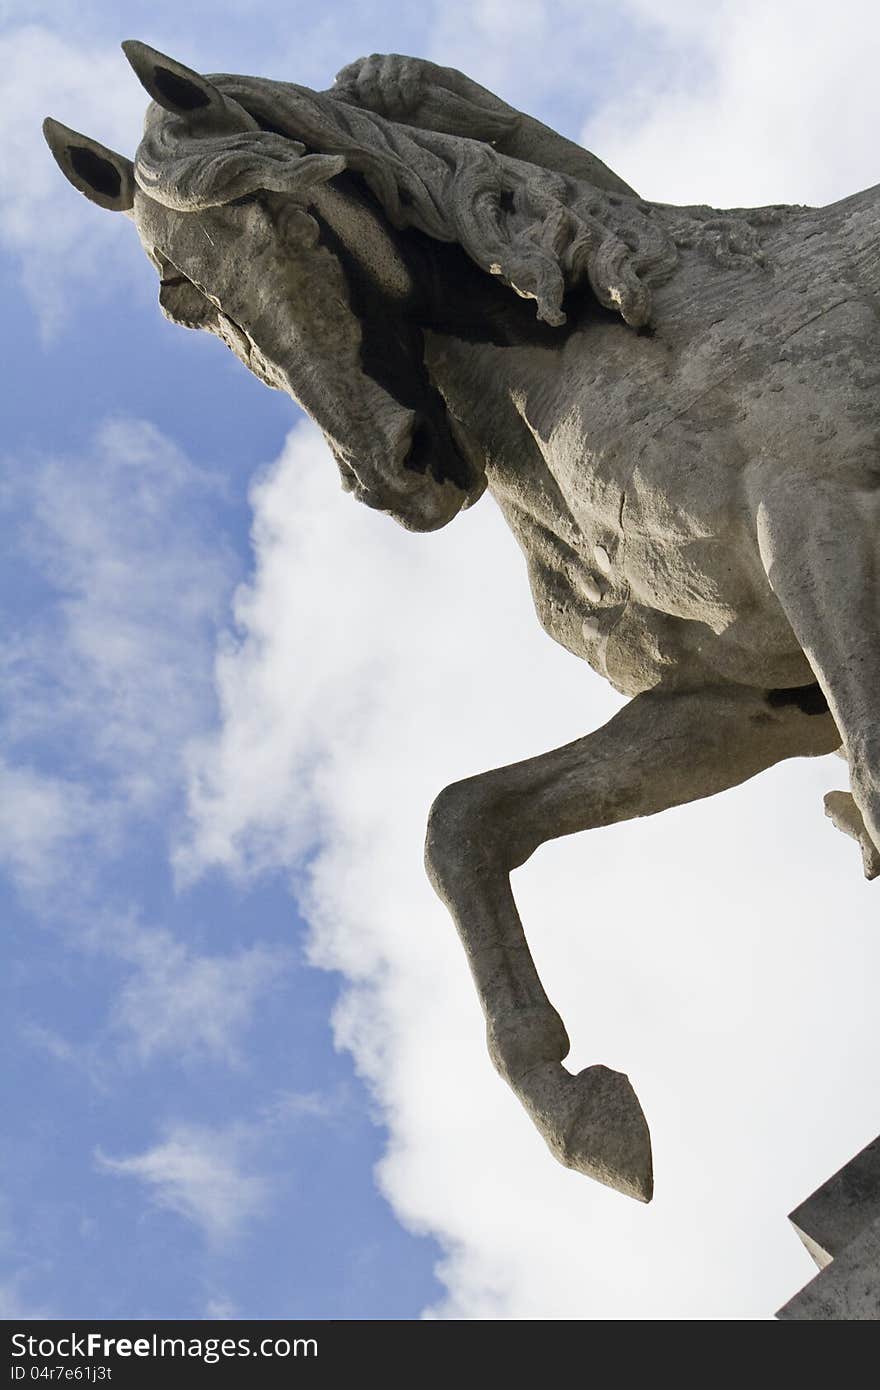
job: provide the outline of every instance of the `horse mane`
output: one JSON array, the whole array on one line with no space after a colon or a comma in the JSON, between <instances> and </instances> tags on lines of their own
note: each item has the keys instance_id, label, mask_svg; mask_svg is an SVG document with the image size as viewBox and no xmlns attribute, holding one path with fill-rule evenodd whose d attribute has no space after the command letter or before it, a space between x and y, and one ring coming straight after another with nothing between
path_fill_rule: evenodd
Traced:
<instances>
[{"instance_id":1,"label":"horse mane","mask_svg":"<svg viewBox=\"0 0 880 1390\"><path fill-rule=\"evenodd\" d=\"M682 247L693 247L723 266L762 263L760 229L779 220L783 208L718 211L705 207L675 208L608 191L499 153L486 142L402 125L346 103L333 96L283 82L223 74L208 79L252 117L257 129L226 134L200 132L199 122L151 105L135 162L136 181L154 200L187 211L228 203L267 188L297 193L297 182L308 187L306 151L317 156L341 156L348 170L360 175L396 229L414 228L439 241L459 244L484 271L536 303L538 318L556 326L566 322L562 301L568 291L589 285L598 302L638 329L649 322L653 289L674 273Z\"/></svg>"}]
</instances>

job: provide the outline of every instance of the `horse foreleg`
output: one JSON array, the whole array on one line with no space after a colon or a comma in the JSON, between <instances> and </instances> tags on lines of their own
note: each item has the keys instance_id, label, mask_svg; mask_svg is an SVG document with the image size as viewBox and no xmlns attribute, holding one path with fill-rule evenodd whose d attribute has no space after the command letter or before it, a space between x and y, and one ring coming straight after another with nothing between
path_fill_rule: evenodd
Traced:
<instances>
[{"instance_id":1,"label":"horse foreleg","mask_svg":"<svg viewBox=\"0 0 880 1390\"><path fill-rule=\"evenodd\" d=\"M626 1076L602 1066L591 1066L573 1077L561 1064L569 1049L566 1031L544 990L531 957L511 891L509 876L543 842L574 832L651 814L734 786L785 757L830 752L840 741L830 715L808 715L795 705L772 704L761 691L726 686L685 693L650 692L637 697L596 733L544 755L448 786L435 802L429 821L425 858L430 879L456 921L485 1013L490 1054L495 1067L517 1094L555 1156L564 1164L643 1201L650 1200L653 1185L650 1137L639 1102Z\"/></svg>"}]
</instances>

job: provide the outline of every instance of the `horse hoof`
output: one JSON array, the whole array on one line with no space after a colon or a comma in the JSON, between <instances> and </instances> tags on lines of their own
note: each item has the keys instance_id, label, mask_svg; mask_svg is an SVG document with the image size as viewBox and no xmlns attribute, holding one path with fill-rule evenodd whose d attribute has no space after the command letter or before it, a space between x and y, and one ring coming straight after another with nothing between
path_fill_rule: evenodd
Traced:
<instances>
[{"instance_id":1,"label":"horse hoof","mask_svg":"<svg viewBox=\"0 0 880 1390\"><path fill-rule=\"evenodd\" d=\"M565 1165L642 1202L649 1202L653 1194L653 1175L650 1133L639 1101L626 1075L601 1065L593 1065L572 1078L577 1094L576 1112L565 1130L561 1160Z\"/></svg>"},{"instance_id":2,"label":"horse hoof","mask_svg":"<svg viewBox=\"0 0 880 1390\"><path fill-rule=\"evenodd\" d=\"M589 1067L574 1076L558 1065L537 1067L522 1084L520 1097L553 1154L562 1164L641 1202L649 1202L653 1194L652 1152L649 1130L640 1104L627 1076L599 1064Z\"/></svg>"}]
</instances>

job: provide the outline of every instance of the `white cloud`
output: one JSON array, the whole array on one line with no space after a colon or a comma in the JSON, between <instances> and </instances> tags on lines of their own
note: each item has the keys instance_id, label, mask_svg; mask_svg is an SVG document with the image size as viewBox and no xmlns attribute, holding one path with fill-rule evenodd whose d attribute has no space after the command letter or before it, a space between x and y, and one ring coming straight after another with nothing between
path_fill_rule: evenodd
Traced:
<instances>
[{"instance_id":1,"label":"white cloud","mask_svg":"<svg viewBox=\"0 0 880 1390\"><path fill-rule=\"evenodd\" d=\"M164 929L131 929L124 944L107 942L108 947L137 966L120 990L110 1015L111 1027L131 1043L138 1059L145 1063L163 1055L185 1060L206 1057L236 1065L242 1062L241 1042L259 1004L269 992L284 985L291 962L291 953L258 945L227 955L198 955Z\"/></svg>"},{"instance_id":2,"label":"white cloud","mask_svg":"<svg viewBox=\"0 0 880 1390\"><path fill-rule=\"evenodd\" d=\"M201 954L163 928L146 925L101 890L101 873L129 852L132 828L157 811L171 817L185 777L184 745L213 715L212 667L216 626L232 587L232 563L217 533L218 488L149 422L119 419L102 423L91 446L78 455L5 459L0 474L0 501L19 578L38 595L33 610L24 603L0 654L0 689L4 702L2 730L9 757L0 763L0 862L19 892L47 919L63 924L67 945L128 963L130 967L99 1042L76 1047L34 1023L30 1038L99 1077L106 1073L110 1043L122 1044L117 1060L147 1062L166 1055L237 1063L244 1034L260 1001L283 979L290 953L258 945L229 954ZM70 769L67 777L43 771L35 762Z\"/></svg>"},{"instance_id":3,"label":"white cloud","mask_svg":"<svg viewBox=\"0 0 880 1390\"><path fill-rule=\"evenodd\" d=\"M98 1151L95 1159L101 1170L114 1176L134 1178L144 1184L152 1200L158 1207L174 1212L194 1224L212 1245L224 1246L240 1235L248 1223L263 1211L269 1194L268 1184L264 1179L246 1171L247 1144L237 1132L182 1124L171 1127L160 1143L140 1154L124 1158L112 1158Z\"/></svg>"},{"instance_id":4,"label":"white cloud","mask_svg":"<svg viewBox=\"0 0 880 1390\"><path fill-rule=\"evenodd\" d=\"M215 625L232 586L232 563L216 533L209 538L203 514L208 500L217 505L217 488L168 440L145 420L104 421L89 449L78 455L3 459L0 500L21 572L35 575L46 597L10 631L0 661L0 689L4 698L3 736L8 747L54 744L79 771L67 787L56 778L51 793L56 807L45 826L94 822L82 813L100 778L115 815L153 809L180 781L180 747L212 713L211 666ZM19 841L31 831L39 838L35 817L27 817L18 828ZM42 796L48 813L49 784L43 779ZM80 784L87 766L89 792Z\"/></svg>"},{"instance_id":5,"label":"white cloud","mask_svg":"<svg viewBox=\"0 0 880 1390\"><path fill-rule=\"evenodd\" d=\"M266 1133L280 1133L310 1121L332 1123L344 1120L349 1098L347 1086L339 1086L327 1092L307 1092L285 1091L279 1093L261 1112L261 1118Z\"/></svg>"},{"instance_id":6,"label":"white cloud","mask_svg":"<svg viewBox=\"0 0 880 1390\"><path fill-rule=\"evenodd\" d=\"M877 8L865 0L846 0L832 7L813 0L725 0L711 7L689 0L670 5L656 0L627 0L631 16L652 26L668 59L629 67L616 95L584 125L583 141L647 197L674 203L707 203L722 207L802 202L823 204L859 191L876 180L873 134Z\"/></svg>"},{"instance_id":7,"label":"white cloud","mask_svg":"<svg viewBox=\"0 0 880 1390\"><path fill-rule=\"evenodd\" d=\"M106 1095L110 1087L115 1063L114 1053L103 1036L99 1042L88 1042L72 1041L54 1028L32 1020L23 1023L20 1029L22 1043L55 1062L79 1073L97 1093Z\"/></svg>"},{"instance_id":8,"label":"white cloud","mask_svg":"<svg viewBox=\"0 0 880 1390\"><path fill-rule=\"evenodd\" d=\"M247 1066L246 1037L261 1004L277 989L286 987L293 964L293 951L259 944L226 954L199 952L164 928L145 925L134 915L99 910L75 915L67 923L66 948L89 952L130 967L122 982L114 986L106 1019L87 1041L75 1043L37 1021L29 1021L22 1029L25 1041L60 1062L80 1068L99 1089L105 1087L119 1067L143 1066L171 1058L177 1066L208 1062L238 1068ZM338 1111L337 1098L306 1094L276 1097L264 1116L270 1127L296 1115L328 1117Z\"/></svg>"},{"instance_id":9,"label":"white cloud","mask_svg":"<svg viewBox=\"0 0 880 1390\"><path fill-rule=\"evenodd\" d=\"M0 759L0 864L25 893L43 893L69 875L84 841L99 832L112 833L112 823L106 808L100 805L84 785L48 774L26 765L11 765Z\"/></svg>"},{"instance_id":10,"label":"white cloud","mask_svg":"<svg viewBox=\"0 0 880 1390\"><path fill-rule=\"evenodd\" d=\"M319 1093L280 1092L250 1119L220 1127L181 1123L168 1124L160 1141L140 1154L114 1158L97 1149L96 1162L99 1170L113 1176L134 1178L144 1185L151 1201L195 1224L213 1246L225 1246L236 1239L268 1210L279 1186L290 1179L290 1155L288 1139L292 1131L309 1122L334 1123L344 1112L345 1098L343 1092ZM235 1312L222 1311L227 1301L221 1297L210 1317L233 1317Z\"/></svg>"},{"instance_id":11,"label":"white cloud","mask_svg":"<svg viewBox=\"0 0 880 1390\"><path fill-rule=\"evenodd\" d=\"M222 1295L209 1299L205 1305L204 1318L211 1320L234 1320L240 1318L240 1313L236 1304L228 1298Z\"/></svg>"}]
</instances>

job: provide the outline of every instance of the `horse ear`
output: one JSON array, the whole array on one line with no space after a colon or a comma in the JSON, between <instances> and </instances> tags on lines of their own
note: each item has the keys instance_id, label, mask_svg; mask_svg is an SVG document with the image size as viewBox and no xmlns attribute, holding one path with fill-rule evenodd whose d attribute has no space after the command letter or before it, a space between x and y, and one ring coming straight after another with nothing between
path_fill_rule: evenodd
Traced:
<instances>
[{"instance_id":1,"label":"horse ear","mask_svg":"<svg viewBox=\"0 0 880 1390\"><path fill-rule=\"evenodd\" d=\"M98 142L67 127L48 116L43 123L43 132L52 154L67 179L89 199L105 209L126 212L133 207L135 184L133 163Z\"/></svg>"},{"instance_id":2,"label":"horse ear","mask_svg":"<svg viewBox=\"0 0 880 1390\"><path fill-rule=\"evenodd\" d=\"M208 115L212 106L217 113L225 112L227 103L217 88L200 74L139 41L127 40L122 43L122 49L140 81L154 101L170 112L181 115L189 115L203 112Z\"/></svg>"}]
</instances>

